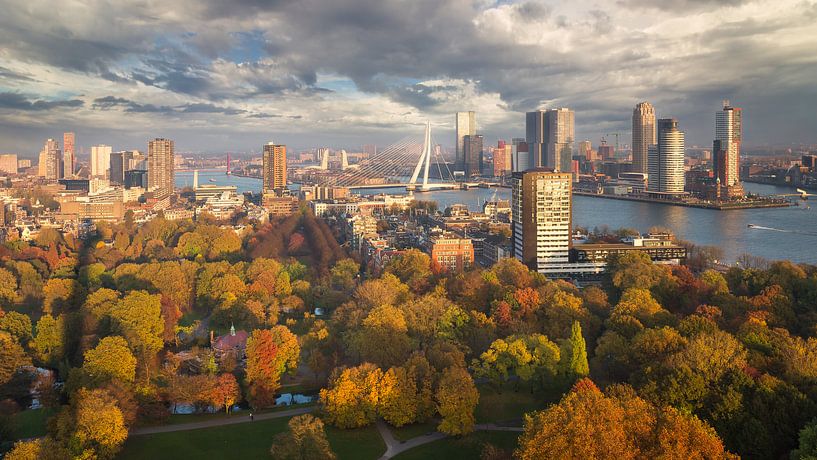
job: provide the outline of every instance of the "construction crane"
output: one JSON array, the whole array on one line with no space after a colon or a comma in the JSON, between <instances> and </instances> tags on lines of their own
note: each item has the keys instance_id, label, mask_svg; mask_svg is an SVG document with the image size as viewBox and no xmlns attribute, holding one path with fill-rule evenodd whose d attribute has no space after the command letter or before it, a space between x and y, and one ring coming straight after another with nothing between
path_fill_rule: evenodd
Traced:
<instances>
[{"instance_id":1,"label":"construction crane","mask_svg":"<svg viewBox=\"0 0 817 460\"><path fill-rule=\"evenodd\" d=\"M604 135L607 136L615 136L616 141L615 144L615 152L617 153L619 150L619 139L620 133L616 133L618 132L614 133L608 133Z\"/></svg>"}]
</instances>

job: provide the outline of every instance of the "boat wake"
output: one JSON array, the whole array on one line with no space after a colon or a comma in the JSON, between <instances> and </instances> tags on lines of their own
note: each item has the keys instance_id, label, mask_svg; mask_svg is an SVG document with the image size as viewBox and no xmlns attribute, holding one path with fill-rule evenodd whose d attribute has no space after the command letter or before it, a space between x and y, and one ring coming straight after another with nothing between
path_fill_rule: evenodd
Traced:
<instances>
[{"instance_id":1,"label":"boat wake","mask_svg":"<svg viewBox=\"0 0 817 460\"><path fill-rule=\"evenodd\" d=\"M817 236L817 232L802 231L798 230L783 229L763 226L751 224L747 227L751 229L772 231L786 233L806 235L813 236Z\"/></svg>"}]
</instances>

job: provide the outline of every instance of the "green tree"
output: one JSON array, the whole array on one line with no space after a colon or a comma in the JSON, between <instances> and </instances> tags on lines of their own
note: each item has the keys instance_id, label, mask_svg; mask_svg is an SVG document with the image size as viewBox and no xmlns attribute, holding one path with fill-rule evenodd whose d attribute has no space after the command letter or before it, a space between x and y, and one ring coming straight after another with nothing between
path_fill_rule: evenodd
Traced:
<instances>
[{"instance_id":1,"label":"green tree","mask_svg":"<svg viewBox=\"0 0 817 460\"><path fill-rule=\"evenodd\" d=\"M582 335L582 331L580 323L576 320L571 329L571 334L570 338L562 342L560 366L564 375L569 379L576 380L589 375L589 366L587 356L585 340Z\"/></svg>"},{"instance_id":2,"label":"green tree","mask_svg":"<svg viewBox=\"0 0 817 460\"><path fill-rule=\"evenodd\" d=\"M61 315L56 318L49 315L43 315L37 323L35 329L36 335L31 343L31 347L34 352L35 357L47 365L53 365L62 359L65 341L64 334L64 316Z\"/></svg>"}]
</instances>

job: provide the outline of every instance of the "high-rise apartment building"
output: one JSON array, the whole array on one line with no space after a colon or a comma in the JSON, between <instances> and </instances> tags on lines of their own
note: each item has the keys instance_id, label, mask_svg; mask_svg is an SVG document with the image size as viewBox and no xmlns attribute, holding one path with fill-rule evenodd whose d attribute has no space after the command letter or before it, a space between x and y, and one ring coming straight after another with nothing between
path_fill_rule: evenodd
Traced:
<instances>
[{"instance_id":1,"label":"high-rise apartment building","mask_svg":"<svg viewBox=\"0 0 817 460\"><path fill-rule=\"evenodd\" d=\"M63 134L63 177L72 177L76 170L75 161L76 163L75 150L75 134L72 132L68 132Z\"/></svg>"},{"instance_id":2,"label":"high-rise apartment building","mask_svg":"<svg viewBox=\"0 0 817 460\"><path fill-rule=\"evenodd\" d=\"M104 179L108 177L108 169L110 168L111 160L112 146L101 144L91 147L90 170L90 177Z\"/></svg>"},{"instance_id":3,"label":"high-rise apartment building","mask_svg":"<svg viewBox=\"0 0 817 460\"><path fill-rule=\"evenodd\" d=\"M18 161L17 154L0 154L0 172L12 174L16 174L18 170Z\"/></svg>"},{"instance_id":4,"label":"high-rise apartment building","mask_svg":"<svg viewBox=\"0 0 817 460\"><path fill-rule=\"evenodd\" d=\"M39 155L39 175L49 180L56 180L62 178L62 154L59 148L59 143L53 139L48 139Z\"/></svg>"},{"instance_id":5,"label":"high-rise apartment building","mask_svg":"<svg viewBox=\"0 0 817 460\"><path fill-rule=\"evenodd\" d=\"M657 143L648 147L648 182L647 191L652 192L657 192L673 194L680 194L684 192L685 179L684 172L684 156L685 150L684 133L678 129L678 119L671 118L669 119L659 119L657 123Z\"/></svg>"},{"instance_id":6,"label":"high-rise apartment building","mask_svg":"<svg viewBox=\"0 0 817 460\"><path fill-rule=\"evenodd\" d=\"M530 268L542 273L563 273L569 265L569 252L572 245L571 231L572 223L572 174L568 172L554 172L548 169L539 168L521 172L514 172L512 182L512 250L514 257Z\"/></svg>"},{"instance_id":7,"label":"high-rise apartment building","mask_svg":"<svg viewBox=\"0 0 817 460\"><path fill-rule=\"evenodd\" d=\"M541 110L526 113L526 137L531 157L529 165L536 168L544 167L553 169L557 171L570 171L573 152L575 115L573 111L567 108Z\"/></svg>"},{"instance_id":8,"label":"high-rise apartment building","mask_svg":"<svg viewBox=\"0 0 817 460\"><path fill-rule=\"evenodd\" d=\"M280 191L286 188L287 182L286 145L278 145L270 142L263 147L263 193L267 194L276 191ZM326 149L325 158L328 158L328 149Z\"/></svg>"},{"instance_id":9,"label":"high-rise apartment building","mask_svg":"<svg viewBox=\"0 0 817 460\"><path fill-rule=\"evenodd\" d=\"M739 165L740 147L742 139L742 109L735 107L731 107L728 100L724 100L722 111L716 112L715 135L713 146L713 168L716 178L720 180L721 186L731 187L739 184Z\"/></svg>"},{"instance_id":10,"label":"high-rise apartment building","mask_svg":"<svg viewBox=\"0 0 817 460\"><path fill-rule=\"evenodd\" d=\"M465 162L465 136L472 135L476 135L476 116L474 111L469 111L465 112L456 112L456 147L455 170L460 171L466 171Z\"/></svg>"},{"instance_id":11,"label":"high-rise apartment building","mask_svg":"<svg viewBox=\"0 0 817 460\"><path fill-rule=\"evenodd\" d=\"M655 108L648 102L641 102L634 108L632 120L632 142L633 172L647 173L648 165L648 149L650 145L656 144L656 139Z\"/></svg>"},{"instance_id":12,"label":"high-rise apartment building","mask_svg":"<svg viewBox=\"0 0 817 460\"><path fill-rule=\"evenodd\" d=\"M148 142L147 166L148 170L147 186L149 191L154 191L160 197L165 197L171 195L174 190L174 141L168 139L156 138Z\"/></svg>"},{"instance_id":13,"label":"high-rise apartment building","mask_svg":"<svg viewBox=\"0 0 817 460\"><path fill-rule=\"evenodd\" d=\"M482 174L483 164L483 135L466 135L464 138L464 169L466 176L473 176Z\"/></svg>"}]
</instances>

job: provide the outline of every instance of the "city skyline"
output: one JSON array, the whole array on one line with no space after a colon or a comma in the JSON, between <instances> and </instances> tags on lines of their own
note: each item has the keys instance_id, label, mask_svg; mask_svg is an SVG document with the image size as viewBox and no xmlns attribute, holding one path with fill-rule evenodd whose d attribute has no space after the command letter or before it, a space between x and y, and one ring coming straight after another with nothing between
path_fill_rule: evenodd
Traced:
<instances>
[{"instance_id":1,"label":"city skyline","mask_svg":"<svg viewBox=\"0 0 817 460\"><path fill-rule=\"evenodd\" d=\"M43 139L74 131L82 148L101 143L128 150L155 136L177 139L177 151L203 153L254 151L267 138L281 139L295 150L322 144L344 147L369 143L391 144L429 117L441 139L453 138L453 112L476 110L487 143L523 135L519 115L542 108L569 107L576 111L576 138L597 141L607 132L628 132L631 107L640 100L651 100L659 117L674 116L684 124L690 145L711 146L713 100L732 99L747 111L745 145L814 142L809 112L817 97L811 84L817 66L810 37L814 35L817 6L807 2L720 2L692 1L669 4L611 0L588 4L560 2L473 3L456 0L417 3L409 12L398 3L343 0L326 7L308 1L267 6L240 3L227 11L216 3L169 2L157 6L123 3L104 9L72 4L5 4L0 36L7 51L0 59L0 135L5 141L3 150L34 158ZM438 33L429 36L416 26L426 20ZM52 21L53 10L61 11L59 21Z\"/></svg>"}]
</instances>

